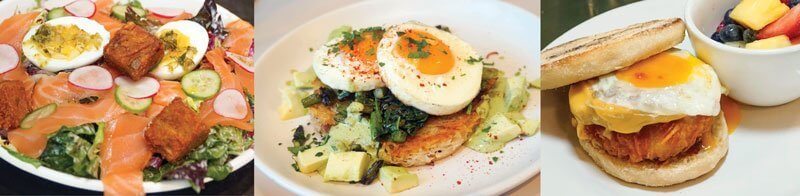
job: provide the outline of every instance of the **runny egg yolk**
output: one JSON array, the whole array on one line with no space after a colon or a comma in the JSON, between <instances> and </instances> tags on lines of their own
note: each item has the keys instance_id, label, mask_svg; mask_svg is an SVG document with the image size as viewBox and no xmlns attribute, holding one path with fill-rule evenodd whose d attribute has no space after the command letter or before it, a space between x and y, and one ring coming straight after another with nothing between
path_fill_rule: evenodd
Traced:
<instances>
[{"instance_id":1,"label":"runny egg yolk","mask_svg":"<svg viewBox=\"0 0 800 196\"><path fill-rule=\"evenodd\" d=\"M382 36L383 30L379 31L365 31L360 34L360 39L353 39L352 47L347 44L340 44L339 49L345 53L350 55L350 57L354 58L359 61L364 62L375 62L377 58L376 56L376 52L378 44Z\"/></svg>"},{"instance_id":2,"label":"runny egg yolk","mask_svg":"<svg viewBox=\"0 0 800 196\"><path fill-rule=\"evenodd\" d=\"M411 63L423 74L437 75L449 72L454 67L454 58L450 49L450 47L440 40L426 32L407 30L407 31L399 33L400 39L394 50L396 54L407 59Z\"/></svg>"},{"instance_id":3,"label":"runny egg yolk","mask_svg":"<svg viewBox=\"0 0 800 196\"><path fill-rule=\"evenodd\" d=\"M637 87L646 88L657 88L671 86L687 82L690 78L695 67L703 63L698 59L690 57L684 57L671 52L664 52L659 54L652 56L633 65L625 69L616 72L615 76L619 79L630 83Z\"/></svg>"}]
</instances>

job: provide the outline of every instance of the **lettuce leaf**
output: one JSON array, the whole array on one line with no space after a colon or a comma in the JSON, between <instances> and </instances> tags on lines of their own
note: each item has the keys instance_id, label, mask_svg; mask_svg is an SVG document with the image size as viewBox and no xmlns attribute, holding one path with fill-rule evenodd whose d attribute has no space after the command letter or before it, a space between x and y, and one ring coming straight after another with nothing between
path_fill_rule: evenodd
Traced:
<instances>
[{"instance_id":1,"label":"lettuce leaf","mask_svg":"<svg viewBox=\"0 0 800 196\"><path fill-rule=\"evenodd\" d=\"M46 146L39 158L43 165L49 168L53 169L81 177L94 178L98 178L100 169L99 146L103 139L103 135L102 130L105 125L102 123L91 123L73 127L68 127L64 126L54 133L48 136L48 141Z\"/></svg>"}]
</instances>

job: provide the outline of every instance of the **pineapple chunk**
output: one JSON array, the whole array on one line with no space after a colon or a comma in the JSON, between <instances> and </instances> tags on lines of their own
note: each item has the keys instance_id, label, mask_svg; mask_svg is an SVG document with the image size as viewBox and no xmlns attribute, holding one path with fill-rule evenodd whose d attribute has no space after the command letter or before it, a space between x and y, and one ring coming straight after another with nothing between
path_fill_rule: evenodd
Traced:
<instances>
[{"instance_id":1,"label":"pineapple chunk","mask_svg":"<svg viewBox=\"0 0 800 196\"><path fill-rule=\"evenodd\" d=\"M730 18L741 24L742 24L753 30L759 30L783 16L790 8L779 0L742 0L733 10L730 14Z\"/></svg>"},{"instance_id":2,"label":"pineapple chunk","mask_svg":"<svg viewBox=\"0 0 800 196\"><path fill-rule=\"evenodd\" d=\"M745 48L748 49L774 49L786 47L791 46L792 44L789 38L785 35L779 35L781 36L777 36L766 39L759 40L746 44Z\"/></svg>"}]
</instances>

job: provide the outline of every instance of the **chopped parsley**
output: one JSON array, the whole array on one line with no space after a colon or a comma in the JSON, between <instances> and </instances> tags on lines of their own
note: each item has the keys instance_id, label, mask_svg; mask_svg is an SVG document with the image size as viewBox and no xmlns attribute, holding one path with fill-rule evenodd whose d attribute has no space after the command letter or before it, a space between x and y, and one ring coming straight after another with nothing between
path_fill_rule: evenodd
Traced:
<instances>
[{"instance_id":1,"label":"chopped parsley","mask_svg":"<svg viewBox=\"0 0 800 196\"><path fill-rule=\"evenodd\" d=\"M476 58L472 57L469 57L466 62L470 64L471 65L475 64L473 63L482 62L483 60L483 58L481 57Z\"/></svg>"},{"instance_id":2,"label":"chopped parsley","mask_svg":"<svg viewBox=\"0 0 800 196\"><path fill-rule=\"evenodd\" d=\"M385 65L385 63L381 62L379 62L379 66L381 66L381 67Z\"/></svg>"},{"instance_id":3,"label":"chopped parsley","mask_svg":"<svg viewBox=\"0 0 800 196\"><path fill-rule=\"evenodd\" d=\"M445 31L449 33L451 32L450 28L446 26L442 25L437 25L434 27L440 30Z\"/></svg>"},{"instance_id":4,"label":"chopped parsley","mask_svg":"<svg viewBox=\"0 0 800 196\"><path fill-rule=\"evenodd\" d=\"M430 52L424 50L429 44L425 38L424 38L420 41L409 37L409 38L406 39L412 44L417 47L417 50L408 54L408 58L417 59L428 58L426 57L430 56Z\"/></svg>"},{"instance_id":5,"label":"chopped parsley","mask_svg":"<svg viewBox=\"0 0 800 196\"><path fill-rule=\"evenodd\" d=\"M323 152L317 152L315 155L315 157L318 157L323 156Z\"/></svg>"},{"instance_id":6,"label":"chopped parsley","mask_svg":"<svg viewBox=\"0 0 800 196\"><path fill-rule=\"evenodd\" d=\"M384 30L381 26L377 26L375 27L370 27L362 29L350 31L351 32L342 32L342 40L336 43L328 46L330 47L329 53L336 53L340 51L339 47L347 47L352 50L356 44L364 39L363 34L367 32L371 33L373 40L381 40Z\"/></svg>"},{"instance_id":7,"label":"chopped parsley","mask_svg":"<svg viewBox=\"0 0 800 196\"><path fill-rule=\"evenodd\" d=\"M408 54L407 58L418 59L427 58L430 54L430 53L423 51L415 51L417 52L412 52Z\"/></svg>"},{"instance_id":8,"label":"chopped parsley","mask_svg":"<svg viewBox=\"0 0 800 196\"><path fill-rule=\"evenodd\" d=\"M492 161L496 162L495 163L500 159L497 157L492 157L492 159L491 157Z\"/></svg>"},{"instance_id":9,"label":"chopped parsley","mask_svg":"<svg viewBox=\"0 0 800 196\"><path fill-rule=\"evenodd\" d=\"M489 131L491 128L491 126L488 126L483 129L481 131L485 133L489 132Z\"/></svg>"}]
</instances>

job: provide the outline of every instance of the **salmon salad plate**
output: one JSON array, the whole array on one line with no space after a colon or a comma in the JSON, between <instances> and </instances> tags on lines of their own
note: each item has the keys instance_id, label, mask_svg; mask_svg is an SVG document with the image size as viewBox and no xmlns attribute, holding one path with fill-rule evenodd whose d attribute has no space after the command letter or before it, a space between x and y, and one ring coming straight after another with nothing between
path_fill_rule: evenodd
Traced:
<instances>
[{"instance_id":1,"label":"salmon salad plate","mask_svg":"<svg viewBox=\"0 0 800 196\"><path fill-rule=\"evenodd\" d=\"M103 192L107 195L141 195L190 187L199 193L207 182L221 180L253 159L254 111L253 53L254 29L252 24L240 19L211 0L180 1L112 0L5 0L0 3L0 121L0 158L19 168L37 176L73 187Z\"/></svg>"}]
</instances>

